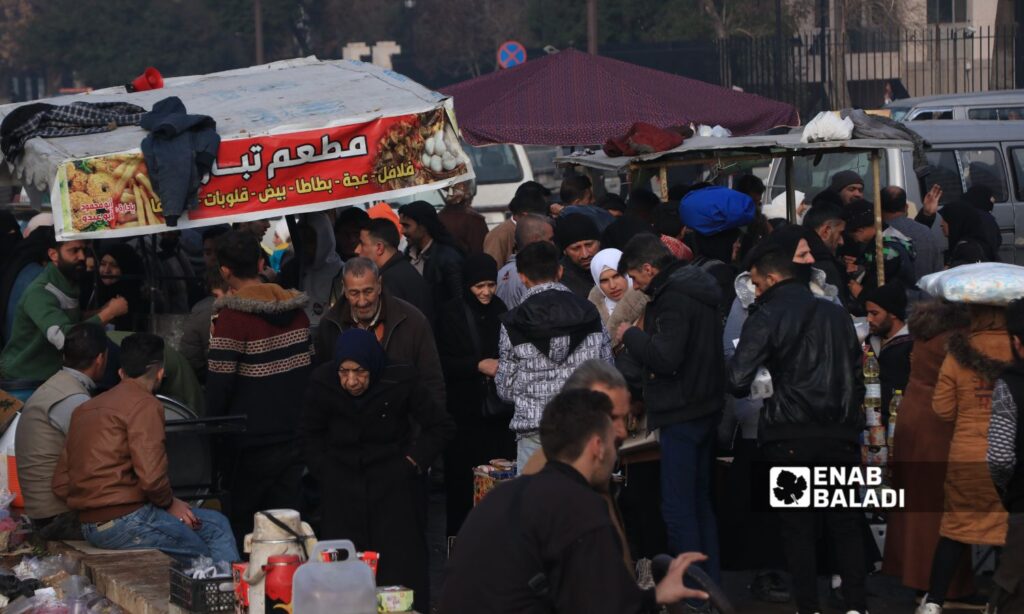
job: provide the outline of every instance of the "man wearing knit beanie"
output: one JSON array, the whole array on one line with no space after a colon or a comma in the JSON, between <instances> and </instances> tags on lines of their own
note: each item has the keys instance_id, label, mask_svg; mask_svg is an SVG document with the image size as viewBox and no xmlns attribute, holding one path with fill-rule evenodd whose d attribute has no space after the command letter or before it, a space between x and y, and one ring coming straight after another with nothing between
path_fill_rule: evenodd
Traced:
<instances>
[{"instance_id":1,"label":"man wearing knit beanie","mask_svg":"<svg viewBox=\"0 0 1024 614\"><path fill-rule=\"evenodd\" d=\"M578 296L586 299L594 285L593 278L590 272L590 263L595 254L601 249L600 232L597 226L589 217L578 214L569 214L559 218L555 233L557 244L563 253L562 264L564 268L562 283Z\"/></svg>"},{"instance_id":2,"label":"man wearing knit beanie","mask_svg":"<svg viewBox=\"0 0 1024 614\"><path fill-rule=\"evenodd\" d=\"M844 170L833 175L829 190L839 194L844 206L856 200L863 199L864 195L865 182L859 174L851 170Z\"/></svg>"},{"instance_id":3,"label":"man wearing knit beanie","mask_svg":"<svg viewBox=\"0 0 1024 614\"><path fill-rule=\"evenodd\" d=\"M876 288L864 292L863 298L870 329L869 341L879 362L883 412L887 412L889 403L895 390L904 390L909 380L912 339L906 323L907 297L905 288L899 282L891 282Z\"/></svg>"}]
</instances>

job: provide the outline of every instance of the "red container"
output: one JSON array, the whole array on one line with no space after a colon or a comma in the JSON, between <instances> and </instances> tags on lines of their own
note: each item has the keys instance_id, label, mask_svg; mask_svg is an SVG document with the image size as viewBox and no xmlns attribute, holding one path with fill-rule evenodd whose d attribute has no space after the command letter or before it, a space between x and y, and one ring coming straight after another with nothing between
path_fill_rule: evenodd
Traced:
<instances>
[{"instance_id":1,"label":"red container","mask_svg":"<svg viewBox=\"0 0 1024 614\"><path fill-rule=\"evenodd\" d=\"M265 574L265 612L275 612L275 608L278 606L290 613L293 596L293 577L301 562L299 555L277 555L268 558L268 563L262 567Z\"/></svg>"},{"instance_id":2,"label":"red container","mask_svg":"<svg viewBox=\"0 0 1024 614\"><path fill-rule=\"evenodd\" d=\"M244 579L245 573L249 564L245 562L236 562L232 564L232 573L234 586L236 609L235 607L236 614L243 614L248 611L249 605L249 585Z\"/></svg>"}]
</instances>

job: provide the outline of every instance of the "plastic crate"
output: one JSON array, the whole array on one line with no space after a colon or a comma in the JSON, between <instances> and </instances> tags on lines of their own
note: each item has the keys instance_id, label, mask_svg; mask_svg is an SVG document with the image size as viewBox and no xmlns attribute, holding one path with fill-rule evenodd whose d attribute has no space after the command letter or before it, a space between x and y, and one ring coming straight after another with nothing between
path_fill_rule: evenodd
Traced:
<instances>
[{"instance_id":1,"label":"plastic crate","mask_svg":"<svg viewBox=\"0 0 1024 614\"><path fill-rule=\"evenodd\" d=\"M233 586L233 581L231 576L207 579L193 579L183 573L180 564L174 563L170 569L170 602L188 611L201 614L223 612L233 612L235 607L235 598Z\"/></svg>"}]
</instances>

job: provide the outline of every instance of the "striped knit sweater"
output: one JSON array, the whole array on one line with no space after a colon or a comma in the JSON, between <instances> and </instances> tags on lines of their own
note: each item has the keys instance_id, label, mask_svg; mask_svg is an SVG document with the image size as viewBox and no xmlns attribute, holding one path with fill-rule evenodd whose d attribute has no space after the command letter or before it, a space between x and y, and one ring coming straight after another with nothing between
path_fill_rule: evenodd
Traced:
<instances>
[{"instance_id":1,"label":"striped knit sweater","mask_svg":"<svg viewBox=\"0 0 1024 614\"><path fill-rule=\"evenodd\" d=\"M246 415L248 421L242 445L265 445L296 439L299 416L296 410L301 404L301 395L311 370L313 352L308 319L303 309L309 300L304 294L284 289L275 284L261 284L244 288L232 295L221 298L214 304L215 320L210 345L206 391L207 413L212 416L231 415Z\"/></svg>"}]
</instances>

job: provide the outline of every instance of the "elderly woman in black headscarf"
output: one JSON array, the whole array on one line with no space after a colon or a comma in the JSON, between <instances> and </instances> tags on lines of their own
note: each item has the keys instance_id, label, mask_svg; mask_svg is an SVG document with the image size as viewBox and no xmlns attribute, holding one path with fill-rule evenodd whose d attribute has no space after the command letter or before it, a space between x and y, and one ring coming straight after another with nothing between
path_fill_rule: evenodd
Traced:
<instances>
[{"instance_id":1,"label":"elderly woman in black headscarf","mask_svg":"<svg viewBox=\"0 0 1024 614\"><path fill-rule=\"evenodd\" d=\"M500 318L508 309L496 294L497 266L493 258L486 254L472 254L463 263L463 294L443 306L436 329L437 345L446 382L448 411L455 419L457 426L455 439L445 452L445 482L447 498L447 535L455 535L472 507L473 489L472 468L496 458L512 458L515 453L515 441L509 428L512 406L498 399L493 379L497 369Z\"/></svg>"},{"instance_id":2,"label":"elderly woman in black headscarf","mask_svg":"<svg viewBox=\"0 0 1024 614\"><path fill-rule=\"evenodd\" d=\"M306 463L320 486L322 519L318 536L322 539L350 539L358 550L380 552L377 585L403 585L413 589L418 611L427 611L429 602L428 553L426 538L425 473L453 435L454 422L421 383L412 365L390 364L374 334L361 329L350 329L338 337L332 361L315 369L307 388L301 429Z\"/></svg>"},{"instance_id":3,"label":"elderly woman in black headscarf","mask_svg":"<svg viewBox=\"0 0 1024 614\"><path fill-rule=\"evenodd\" d=\"M967 202L946 204L941 210L942 229L948 240L947 263L950 268L965 264L998 261L997 248L986 235L979 211Z\"/></svg>"},{"instance_id":4,"label":"elderly woman in black headscarf","mask_svg":"<svg viewBox=\"0 0 1024 614\"><path fill-rule=\"evenodd\" d=\"M143 300L144 274L144 265L136 251L129 244L119 243L101 249L97 265L98 278L90 304L91 309L99 309L118 296L123 297L129 304L129 313L114 319L112 323L117 331L136 331L141 329L138 325L148 310Z\"/></svg>"}]
</instances>

